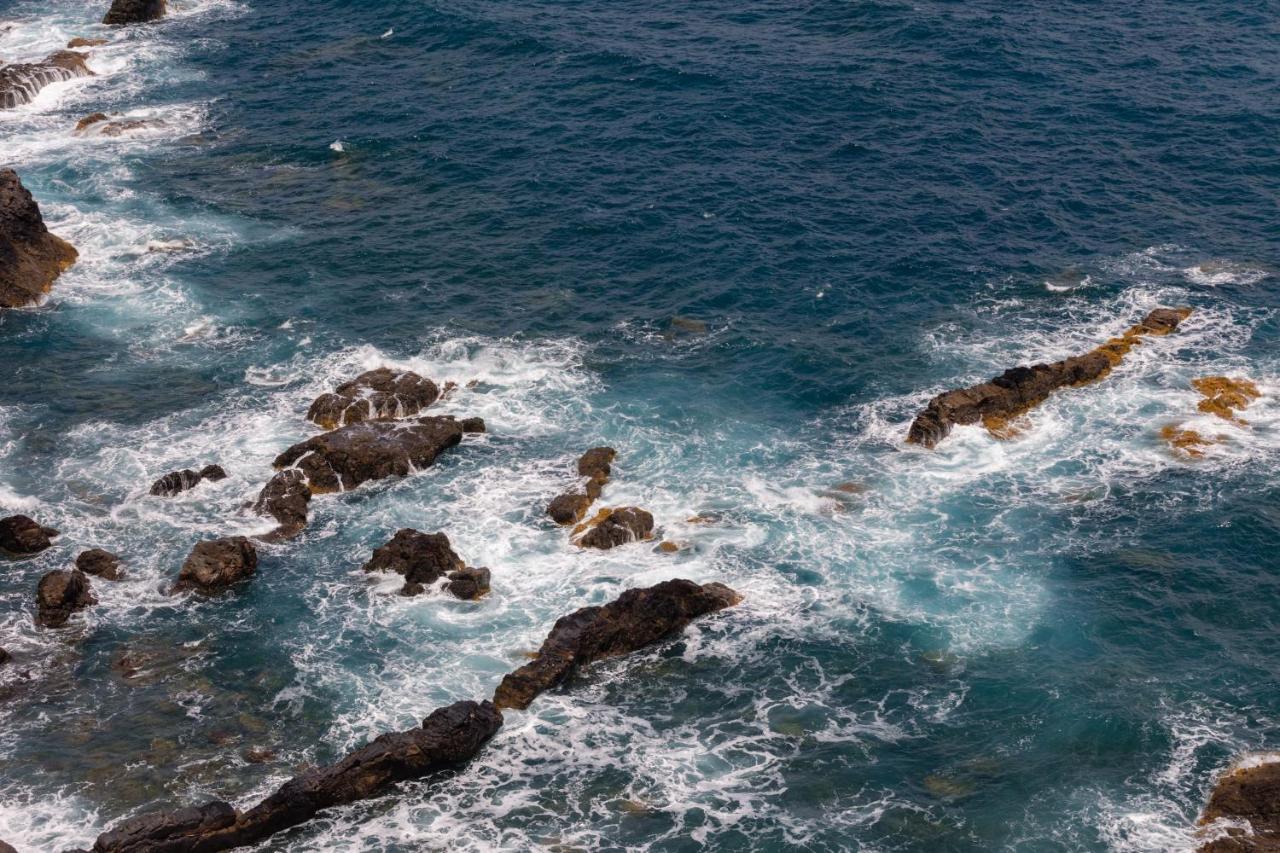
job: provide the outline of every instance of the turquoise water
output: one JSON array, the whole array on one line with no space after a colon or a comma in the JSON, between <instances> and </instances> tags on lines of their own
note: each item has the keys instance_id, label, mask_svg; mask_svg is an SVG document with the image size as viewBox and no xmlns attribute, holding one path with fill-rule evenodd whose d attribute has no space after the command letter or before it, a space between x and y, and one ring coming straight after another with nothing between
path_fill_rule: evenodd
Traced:
<instances>
[{"instance_id":1,"label":"turquoise water","mask_svg":"<svg viewBox=\"0 0 1280 853\"><path fill-rule=\"evenodd\" d=\"M0 836L24 851L84 846L118 817L218 796L248 804L307 763L323 762L450 701L484 697L564 612L673 576L728 582L747 597L735 610L697 623L675 643L604 665L519 713L465 770L329 816L260 846L267 851L475 849L1141 851L1191 850L1193 822L1217 773L1241 752L1280 747L1280 584L1273 569L1280 536L1275 192L1280 53L1273 7L1212 0L1109 9L1082 3L685 3L176 0L163 24L118 32L89 59L98 77L51 86L32 105L0 114L0 149L82 257L41 308L0 314L0 512L25 512L64 531L58 547L0 572L0 644L15 654L0 704ZM485 417L490 431L416 476L314 501L310 528L290 544L262 548L259 576L235 594L205 601L162 594L194 540L270 527L244 512L280 450L315 431L302 415L315 395L382 363L462 386L440 411ZM961 427L933 453L902 444L909 421L931 395L1022 363L1084 352L1163 304L1196 308L1178 334L1140 347L1104 383L1053 397L1016 442ZM603 442L620 450L606 502L646 506L679 554L639 546L579 554L542 514L581 450ZM445 531L468 563L493 569L493 593L478 604L431 596L406 600L358 567L400 526ZM62 633L35 629L31 609L36 579L94 545L123 555L129 579L93 585L101 603ZM28 60L101 29L99 3L0 0L0 57ZM1241 427L1198 414L1190 379L1210 374L1249 376L1265 391ZM149 131L115 139L71 135L76 120L96 110L160 119ZM231 476L169 500L146 495L160 473L218 462ZM1169 423L1228 436L1197 463L1172 457L1157 435ZM111 668L125 649L153 662L132 680ZM276 751L264 765L242 758L255 745Z\"/></svg>"}]
</instances>

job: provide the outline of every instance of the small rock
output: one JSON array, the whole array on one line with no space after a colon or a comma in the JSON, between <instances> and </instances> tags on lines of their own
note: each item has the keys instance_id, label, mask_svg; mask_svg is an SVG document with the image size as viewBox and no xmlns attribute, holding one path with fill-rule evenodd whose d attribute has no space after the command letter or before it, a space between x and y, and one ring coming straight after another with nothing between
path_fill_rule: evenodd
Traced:
<instances>
[{"instance_id":1,"label":"small rock","mask_svg":"<svg viewBox=\"0 0 1280 853\"><path fill-rule=\"evenodd\" d=\"M150 494L154 496L173 496L194 487L204 480L217 481L227 478L225 472L219 465L207 465L199 472L189 469L185 469L168 473L156 481L150 488Z\"/></svg>"},{"instance_id":2,"label":"small rock","mask_svg":"<svg viewBox=\"0 0 1280 853\"><path fill-rule=\"evenodd\" d=\"M111 7L103 19L103 23L109 25L122 25L155 21L163 17L166 12L166 0L113 0Z\"/></svg>"},{"instance_id":3,"label":"small rock","mask_svg":"<svg viewBox=\"0 0 1280 853\"><path fill-rule=\"evenodd\" d=\"M37 623L48 628L56 628L64 626L73 613L98 602L92 594L88 578L80 570L55 570L44 575L39 582L37 592Z\"/></svg>"},{"instance_id":4,"label":"small rock","mask_svg":"<svg viewBox=\"0 0 1280 853\"><path fill-rule=\"evenodd\" d=\"M261 764L270 762L275 760L276 756L276 752L268 748L257 747L253 747L243 751L243 757L247 762L255 764Z\"/></svg>"},{"instance_id":5,"label":"small rock","mask_svg":"<svg viewBox=\"0 0 1280 853\"><path fill-rule=\"evenodd\" d=\"M107 44L108 40L103 38L74 37L68 43L66 47L70 49L100 46Z\"/></svg>"},{"instance_id":6,"label":"small rock","mask_svg":"<svg viewBox=\"0 0 1280 853\"><path fill-rule=\"evenodd\" d=\"M280 525L272 535L276 539L290 538L301 532L307 523L309 503L312 497L312 493L301 471L294 469L287 469L274 475L261 491L253 507L256 513L273 517Z\"/></svg>"},{"instance_id":7,"label":"small rock","mask_svg":"<svg viewBox=\"0 0 1280 853\"><path fill-rule=\"evenodd\" d=\"M57 530L40 525L26 515L15 515L0 519L0 548L15 554L34 554L51 547L51 539L59 535Z\"/></svg>"},{"instance_id":8,"label":"small rock","mask_svg":"<svg viewBox=\"0 0 1280 853\"><path fill-rule=\"evenodd\" d=\"M387 543L375 550L371 558L362 568L365 572L395 572L404 576L406 583L400 594L407 595L420 594L426 587L448 574L465 569L464 563L451 547L448 538L444 533L426 534L410 528L406 528L398 531Z\"/></svg>"},{"instance_id":9,"label":"small rock","mask_svg":"<svg viewBox=\"0 0 1280 853\"><path fill-rule=\"evenodd\" d=\"M253 544L242 535L214 540L203 541L196 544L181 569L172 591L177 592L192 589L207 593L216 592L252 575L257 568L257 555Z\"/></svg>"},{"instance_id":10,"label":"small rock","mask_svg":"<svg viewBox=\"0 0 1280 853\"><path fill-rule=\"evenodd\" d=\"M12 661L12 655L7 650L0 646L0 666L6 665Z\"/></svg>"},{"instance_id":11,"label":"small rock","mask_svg":"<svg viewBox=\"0 0 1280 853\"><path fill-rule=\"evenodd\" d=\"M624 507L611 511L597 523L592 526L578 539L577 544L581 546L601 549L608 549L631 542L643 540L651 537L654 529L654 520L651 513L636 507Z\"/></svg>"},{"instance_id":12,"label":"small rock","mask_svg":"<svg viewBox=\"0 0 1280 853\"><path fill-rule=\"evenodd\" d=\"M616 450L610 447L603 446L590 449L581 456L577 464L577 468L580 475L607 481L611 474L611 463L616 457Z\"/></svg>"},{"instance_id":13,"label":"small rock","mask_svg":"<svg viewBox=\"0 0 1280 853\"><path fill-rule=\"evenodd\" d=\"M413 416L439 399L442 394L434 382L410 371L395 371L385 366L362 374L355 379L338 386L334 392L322 395L313 402L307 413L308 419L327 429L331 429L368 420L398 419Z\"/></svg>"},{"instance_id":14,"label":"small rock","mask_svg":"<svg viewBox=\"0 0 1280 853\"><path fill-rule=\"evenodd\" d=\"M570 492L558 496L552 500L548 506L548 514L557 524L564 525L575 524L583 518L592 503L592 498L586 494Z\"/></svg>"},{"instance_id":15,"label":"small rock","mask_svg":"<svg viewBox=\"0 0 1280 853\"><path fill-rule=\"evenodd\" d=\"M77 556L75 564L77 569L89 575L97 576L110 581L119 581L122 576L119 557L102 549L95 548L83 552Z\"/></svg>"},{"instance_id":16,"label":"small rock","mask_svg":"<svg viewBox=\"0 0 1280 853\"><path fill-rule=\"evenodd\" d=\"M491 574L489 568L475 567L467 567L450 573L446 589L457 598L465 600L475 600L488 593L490 589L490 580Z\"/></svg>"},{"instance_id":17,"label":"small rock","mask_svg":"<svg viewBox=\"0 0 1280 853\"><path fill-rule=\"evenodd\" d=\"M80 132L91 125L100 122L105 121L109 118L105 113L97 112L85 117L78 121L75 130L76 132Z\"/></svg>"}]
</instances>

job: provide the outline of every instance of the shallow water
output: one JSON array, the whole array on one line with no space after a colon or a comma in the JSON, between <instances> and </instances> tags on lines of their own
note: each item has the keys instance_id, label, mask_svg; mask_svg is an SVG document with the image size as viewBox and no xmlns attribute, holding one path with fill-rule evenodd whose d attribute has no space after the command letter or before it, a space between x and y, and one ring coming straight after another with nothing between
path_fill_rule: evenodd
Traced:
<instances>
[{"instance_id":1,"label":"shallow water","mask_svg":"<svg viewBox=\"0 0 1280 853\"><path fill-rule=\"evenodd\" d=\"M258 847L267 851L471 849L1164 851L1193 848L1192 824L1217 773L1241 751L1280 747L1280 667L1273 554L1280 539L1276 253L1277 18L1264 5L1159 2L1136 15L1091 4L811 3L407 2L173 0L170 19L118 32L89 59L98 77L49 86L32 105L0 113L0 151L39 200L51 228L82 251L43 307L0 314L0 512L25 512L64 531L56 549L7 565L0 579L0 643L15 654L0 704L0 836L25 851L84 846L120 816L219 796L248 804L307 763L322 762L452 700L484 697L565 611L674 576L729 582L747 600L652 651L604 664L518 713L467 769L328 816ZM312 523L298 541L262 549L258 577L233 594L205 601L162 594L194 540L270 528L244 512L280 450L315 430L302 416L316 394L381 363L460 384L440 411L485 417L490 431L415 476L313 501ZM1177 334L1142 345L1104 383L1051 398L1016 442L962 427L932 453L902 444L909 420L931 395L1022 363L1084 352L1163 304L1196 308ZM579 554L542 514L582 449L603 442L620 450L606 502L650 508L677 555L639 544L604 554ZM493 593L479 603L395 596L397 584L358 572L369 552L402 526L445 531L468 563L493 569ZM93 585L101 602L63 632L36 630L31 605L38 577L95 545L122 554L129 579ZM36 59L78 35L103 35L97 3L13 0L0 6L0 58ZM1198 413L1191 378L1221 373L1252 377L1265 393L1238 426ZM160 473L218 461L231 476L168 500L146 495ZM1172 457L1157 435L1170 422L1228 436L1196 463ZM159 119L147 132L115 138L71 135L76 120L95 111ZM125 680L110 665L127 648L152 664ZM243 760L254 745L276 750L266 765Z\"/></svg>"}]
</instances>

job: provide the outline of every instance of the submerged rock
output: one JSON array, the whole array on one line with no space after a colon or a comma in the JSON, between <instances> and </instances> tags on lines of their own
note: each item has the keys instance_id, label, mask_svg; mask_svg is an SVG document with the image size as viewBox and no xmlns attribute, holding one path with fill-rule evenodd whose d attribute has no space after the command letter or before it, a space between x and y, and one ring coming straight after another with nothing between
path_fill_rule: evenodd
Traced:
<instances>
[{"instance_id":1,"label":"submerged rock","mask_svg":"<svg viewBox=\"0 0 1280 853\"><path fill-rule=\"evenodd\" d=\"M442 394L434 382L409 371L395 371L385 366L365 373L352 380L337 387L334 392L322 395L313 402L307 414L308 419L327 429L369 420L395 419L408 417L416 414L438 400Z\"/></svg>"},{"instance_id":2,"label":"submerged rock","mask_svg":"<svg viewBox=\"0 0 1280 853\"><path fill-rule=\"evenodd\" d=\"M466 569L463 561L453 550L445 533L426 534L411 528L405 528L398 531L387 543L375 550L370 560L361 567L366 572L394 572L403 576L406 581L400 593L407 596L420 594L429 585L435 583L447 575L451 576ZM484 583L487 589L487 569Z\"/></svg>"},{"instance_id":3,"label":"submerged rock","mask_svg":"<svg viewBox=\"0 0 1280 853\"><path fill-rule=\"evenodd\" d=\"M164 119L150 118L131 118L127 117L112 119L104 113L98 112L85 117L78 122L74 132L78 135L86 135L112 137L118 137L134 131L168 126Z\"/></svg>"},{"instance_id":4,"label":"submerged rock","mask_svg":"<svg viewBox=\"0 0 1280 853\"><path fill-rule=\"evenodd\" d=\"M677 633L698 617L732 606L742 600L736 592L720 583L699 584L683 579L674 579L652 587L627 590L615 601L603 606L583 608L557 620L534 660L504 677L495 694L494 701L498 708L525 709L538 694L565 681L577 668L603 658L630 653Z\"/></svg>"},{"instance_id":5,"label":"submerged rock","mask_svg":"<svg viewBox=\"0 0 1280 853\"><path fill-rule=\"evenodd\" d=\"M451 416L430 416L404 421L367 421L338 428L293 445L274 460L276 469L295 467L301 471L314 494L352 489L367 481L393 476L403 476L432 464L441 452L460 443L463 432L484 432L484 423L479 417L459 421Z\"/></svg>"},{"instance_id":6,"label":"submerged rock","mask_svg":"<svg viewBox=\"0 0 1280 853\"><path fill-rule=\"evenodd\" d=\"M1223 436L1208 437L1198 431L1171 424L1163 427L1160 432L1161 438L1169 444L1175 455L1179 453L1194 459L1202 458L1206 448L1222 442Z\"/></svg>"},{"instance_id":7,"label":"submerged rock","mask_svg":"<svg viewBox=\"0 0 1280 853\"><path fill-rule=\"evenodd\" d=\"M602 510L592 521L583 526L585 530L576 541L579 546L601 549L609 549L620 545L651 538L654 528L654 518L648 511L635 507L621 507L623 508Z\"/></svg>"},{"instance_id":8,"label":"submerged rock","mask_svg":"<svg viewBox=\"0 0 1280 853\"><path fill-rule=\"evenodd\" d=\"M178 592L192 589L207 593L216 592L250 576L257 570L257 552L250 540L240 535L222 539L202 541L196 544L181 569L172 591Z\"/></svg>"},{"instance_id":9,"label":"submerged rock","mask_svg":"<svg viewBox=\"0 0 1280 853\"><path fill-rule=\"evenodd\" d=\"M205 480L215 482L227 478L227 473L217 464L212 464L205 467L198 472L188 469L168 473L154 482L150 489L149 493L154 496L172 496L192 488Z\"/></svg>"},{"instance_id":10,"label":"submerged rock","mask_svg":"<svg viewBox=\"0 0 1280 853\"><path fill-rule=\"evenodd\" d=\"M95 548L83 552L77 556L75 563L77 569L89 575L97 576L110 581L119 581L122 576L119 557L102 549Z\"/></svg>"},{"instance_id":11,"label":"submerged rock","mask_svg":"<svg viewBox=\"0 0 1280 853\"><path fill-rule=\"evenodd\" d=\"M306 771L285 783L274 793L242 814L229 804L219 801L166 813L144 815L124 821L96 840L92 853L140 853L150 851L218 851L255 843L287 828L304 823L323 810L385 794L394 784L455 767L473 757L502 725L502 715L492 703L463 701L432 712L417 729L385 734L331 766Z\"/></svg>"},{"instance_id":12,"label":"submerged rock","mask_svg":"<svg viewBox=\"0 0 1280 853\"><path fill-rule=\"evenodd\" d=\"M1237 416L1236 410L1243 410L1262 395L1256 384L1248 379L1238 379L1222 376L1209 376L1192 380L1192 386L1205 397L1198 405L1199 410L1239 424L1248 423Z\"/></svg>"},{"instance_id":13,"label":"submerged rock","mask_svg":"<svg viewBox=\"0 0 1280 853\"><path fill-rule=\"evenodd\" d=\"M103 24L114 25L120 25L149 22L162 18L166 12L166 0L114 0L103 20Z\"/></svg>"},{"instance_id":14,"label":"submerged rock","mask_svg":"<svg viewBox=\"0 0 1280 853\"><path fill-rule=\"evenodd\" d=\"M101 46L108 43L108 39L102 38L74 37L68 43L66 48L70 49Z\"/></svg>"},{"instance_id":15,"label":"submerged rock","mask_svg":"<svg viewBox=\"0 0 1280 853\"><path fill-rule=\"evenodd\" d=\"M1221 837L1205 843L1199 849L1200 853L1262 853L1266 851L1280 851L1280 761L1271 761L1257 765L1241 767L1230 771L1221 778L1212 793L1200 821L1200 825L1209 825L1221 819L1236 824L1221 827Z\"/></svg>"},{"instance_id":16,"label":"submerged rock","mask_svg":"<svg viewBox=\"0 0 1280 853\"><path fill-rule=\"evenodd\" d=\"M16 554L34 554L49 548L52 544L50 540L60 534L56 529L42 526L29 517L20 514L0 519L0 549Z\"/></svg>"},{"instance_id":17,"label":"submerged rock","mask_svg":"<svg viewBox=\"0 0 1280 853\"><path fill-rule=\"evenodd\" d=\"M262 489L253 507L256 513L275 518L280 525L270 536L275 539L292 538L303 530L307 522L309 504L312 494L302 473L296 469L287 469L276 474Z\"/></svg>"},{"instance_id":18,"label":"submerged rock","mask_svg":"<svg viewBox=\"0 0 1280 853\"><path fill-rule=\"evenodd\" d=\"M53 281L77 259L78 253L69 243L48 232L36 203L12 169L0 169L0 308L12 308L33 304L50 291ZM3 103L3 79L0 75L0 103Z\"/></svg>"},{"instance_id":19,"label":"submerged rock","mask_svg":"<svg viewBox=\"0 0 1280 853\"><path fill-rule=\"evenodd\" d=\"M1144 336L1170 334L1190 313L1190 309L1161 309L1150 312L1142 322L1130 328L1122 337L1113 339L1084 355L1071 357L1055 363L1015 367L986 383L947 392L934 397L912 423L907 438L908 442L932 448L947 436L955 424L973 424L981 421L994 432L1008 438L1016 427L1010 427L1010 422L1040 403L1057 389L1083 385L1104 378Z\"/></svg>"},{"instance_id":20,"label":"submerged rock","mask_svg":"<svg viewBox=\"0 0 1280 853\"><path fill-rule=\"evenodd\" d=\"M39 582L37 590L37 623L48 628L56 628L64 626L73 613L98 602L92 594L88 578L80 570L55 570L44 575Z\"/></svg>"},{"instance_id":21,"label":"submerged rock","mask_svg":"<svg viewBox=\"0 0 1280 853\"><path fill-rule=\"evenodd\" d=\"M93 76L93 72L85 65L85 55L69 50L59 50L37 63L16 63L0 67L0 108L13 108L30 102L45 87L51 84L80 77Z\"/></svg>"}]
</instances>

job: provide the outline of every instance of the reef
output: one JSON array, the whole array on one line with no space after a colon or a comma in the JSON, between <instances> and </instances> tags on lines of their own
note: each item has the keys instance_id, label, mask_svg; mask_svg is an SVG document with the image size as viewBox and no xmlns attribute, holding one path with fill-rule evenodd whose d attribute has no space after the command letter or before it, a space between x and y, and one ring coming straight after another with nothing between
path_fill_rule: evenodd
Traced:
<instances>
[{"instance_id":1,"label":"reef","mask_svg":"<svg viewBox=\"0 0 1280 853\"><path fill-rule=\"evenodd\" d=\"M570 491L557 496L550 502L547 513L557 524L566 525L573 524L582 520L592 503L600 497L604 485L609 481L611 474L611 464L616 455L616 450L610 447L596 447L589 450L580 457L577 463L577 471L579 475L587 478L580 491Z\"/></svg>"}]
</instances>

